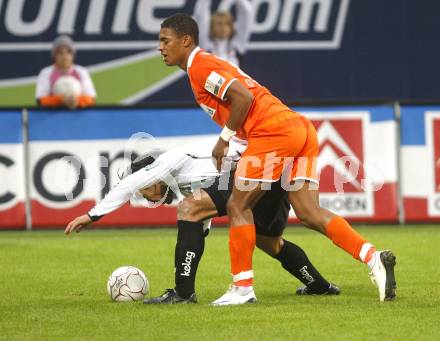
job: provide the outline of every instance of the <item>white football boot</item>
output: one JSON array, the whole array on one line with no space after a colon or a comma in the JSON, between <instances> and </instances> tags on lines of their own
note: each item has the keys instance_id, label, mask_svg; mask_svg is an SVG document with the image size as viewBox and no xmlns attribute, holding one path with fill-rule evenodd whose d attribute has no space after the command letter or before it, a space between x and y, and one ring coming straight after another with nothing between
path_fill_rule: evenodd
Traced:
<instances>
[{"instance_id":1,"label":"white football boot","mask_svg":"<svg viewBox=\"0 0 440 341\"><path fill-rule=\"evenodd\" d=\"M257 300L252 286L248 287L243 287L239 286L231 285L229 289L227 290L225 294L218 299L212 302L211 305L217 306L236 305L248 303L255 303Z\"/></svg>"},{"instance_id":2,"label":"white football boot","mask_svg":"<svg viewBox=\"0 0 440 341\"><path fill-rule=\"evenodd\" d=\"M388 250L383 251L376 251L373 256L373 265L371 269L370 276L372 283L378 288L379 292L379 298L381 302L386 301L392 300L396 297L395 291L397 287L394 274L394 268L396 264L396 258L394 254Z\"/></svg>"}]
</instances>

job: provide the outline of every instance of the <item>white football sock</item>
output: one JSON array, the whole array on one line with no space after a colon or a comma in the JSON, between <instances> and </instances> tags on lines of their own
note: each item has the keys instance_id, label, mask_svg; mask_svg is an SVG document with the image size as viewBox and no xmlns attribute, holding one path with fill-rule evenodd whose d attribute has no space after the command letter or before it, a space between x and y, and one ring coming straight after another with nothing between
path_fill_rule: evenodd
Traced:
<instances>
[{"instance_id":1,"label":"white football sock","mask_svg":"<svg viewBox=\"0 0 440 341\"><path fill-rule=\"evenodd\" d=\"M235 286L236 290L235 290L238 295L245 296L251 292L253 291L253 286Z\"/></svg>"},{"instance_id":2,"label":"white football sock","mask_svg":"<svg viewBox=\"0 0 440 341\"><path fill-rule=\"evenodd\" d=\"M380 253L379 251L375 251L369 262L366 264L368 265L370 269L372 269L376 263L377 259L377 257L380 257Z\"/></svg>"}]
</instances>

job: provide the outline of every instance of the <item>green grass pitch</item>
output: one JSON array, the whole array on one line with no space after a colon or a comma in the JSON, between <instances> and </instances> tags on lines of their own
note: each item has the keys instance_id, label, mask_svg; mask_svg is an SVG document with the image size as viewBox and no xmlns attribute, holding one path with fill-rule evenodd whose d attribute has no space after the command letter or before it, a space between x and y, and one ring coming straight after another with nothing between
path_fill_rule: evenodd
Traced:
<instances>
[{"instance_id":1,"label":"green grass pitch","mask_svg":"<svg viewBox=\"0 0 440 341\"><path fill-rule=\"evenodd\" d=\"M176 229L85 231L77 235L66 236L60 231L24 232L0 232L1 297L0 302L0 339L10 340L84 339L153 340L230 340L302 340L306 339L329 340L440 340L440 277L439 262L440 228L433 226L370 226L357 229L379 248L390 247L397 256L396 274L398 286L397 299L393 302L379 303L376 290L370 282L367 267L354 260L317 233L303 228L287 228L285 237L303 247L313 262L326 278L338 284L343 291L339 297L296 297L294 292L299 283L281 268L279 263L257 250L254 257L255 285L258 303L232 307L210 307L209 302L219 297L228 287L230 280L226 229L214 228L206 241L205 253L199 267L197 286L199 305L147 306L140 303L112 303L106 293L106 281L112 271L121 265L135 265L142 269L150 280L151 295L157 295L173 284L173 256L176 234Z\"/></svg>"}]
</instances>

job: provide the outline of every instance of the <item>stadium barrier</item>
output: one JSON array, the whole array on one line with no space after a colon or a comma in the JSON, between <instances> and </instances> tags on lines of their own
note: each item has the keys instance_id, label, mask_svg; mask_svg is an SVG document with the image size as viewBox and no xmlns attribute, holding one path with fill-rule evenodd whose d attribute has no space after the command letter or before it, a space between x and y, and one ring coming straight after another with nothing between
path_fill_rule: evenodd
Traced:
<instances>
[{"instance_id":1,"label":"stadium barrier","mask_svg":"<svg viewBox=\"0 0 440 341\"><path fill-rule=\"evenodd\" d=\"M8 110L0 112L0 228L17 229L23 228L26 224L25 201L26 201L25 188L25 166L23 137L22 110Z\"/></svg>"},{"instance_id":2,"label":"stadium barrier","mask_svg":"<svg viewBox=\"0 0 440 341\"><path fill-rule=\"evenodd\" d=\"M309 108L295 107L311 120L317 129L320 150L318 162L318 174L320 174L320 201L321 205L347 218L351 221L374 222L398 222L398 191L397 184L398 178L397 153L397 125L392 105L359 107L329 107Z\"/></svg>"},{"instance_id":3,"label":"stadium barrier","mask_svg":"<svg viewBox=\"0 0 440 341\"><path fill-rule=\"evenodd\" d=\"M404 218L405 222L421 222L440 221L440 106L426 106L404 105L401 108L401 143L400 147L401 165L401 174L400 181L402 189L402 193Z\"/></svg>"},{"instance_id":4,"label":"stadium barrier","mask_svg":"<svg viewBox=\"0 0 440 341\"><path fill-rule=\"evenodd\" d=\"M0 189L0 228L61 228L74 217L87 211L118 181L117 172L128 162L123 150L134 150L133 158L153 146L169 149L188 143L197 142L203 137L218 135L220 129L200 109L190 108L129 108L119 107L70 111L66 110L48 111L37 109L0 111L0 166L2 182ZM392 222L440 220L439 197L439 165L433 161L440 159L440 106L437 113L433 108L405 106L401 108L402 123L399 134L399 105L383 105L294 107L312 120L316 127L320 143L320 154L317 168L320 174L321 204L355 222ZM102 226L155 226L176 224L176 207L170 206L149 209L127 205L104 218L96 224ZM422 174L429 180L423 186L414 179L416 167L422 163L414 162L416 157L432 167ZM217 219L216 223L225 223L226 219ZM399 159L403 166L399 173ZM402 142L399 150L399 135ZM296 221L292 213L291 222ZM129 139L136 132L135 139ZM402 182L402 190L397 186Z\"/></svg>"},{"instance_id":5,"label":"stadium barrier","mask_svg":"<svg viewBox=\"0 0 440 341\"><path fill-rule=\"evenodd\" d=\"M148 151L152 147L173 148L187 142L192 142L204 134L217 134L218 129L210 119L195 109L156 109L152 110L138 109L94 109L79 111L29 111L29 146L31 182L30 197L32 205L32 224L33 228L62 226L77 215L83 214L93 207L117 181L117 171L124 167L124 150L134 150L133 158ZM131 207L128 203L124 207L100 220L96 225L115 225L122 226L145 225L170 225L176 223L176 207L164 206L152 210L141 207ZM72 168L67 162L59 161L66 156L72 156L78 167L72 172ZM136 133L139 138L128 141Z\"/></svg>"}]
</instances>

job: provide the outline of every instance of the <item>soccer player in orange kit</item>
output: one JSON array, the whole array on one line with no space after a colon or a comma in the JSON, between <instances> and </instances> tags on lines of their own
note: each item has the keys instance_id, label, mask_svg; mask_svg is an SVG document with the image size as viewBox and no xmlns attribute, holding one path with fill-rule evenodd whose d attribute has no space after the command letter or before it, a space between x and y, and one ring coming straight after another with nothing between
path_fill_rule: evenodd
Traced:
<instances>
[{"instance_id":1,"label":"soccer player in orange kit","mask_svg":"<svg viewBox=\"0 0 440 341\"><path fill-rule=\"evenodd\" d=\"M252 257L255 245L255 227L252 213L252 209L272 183L281 179L284 188L288 193L289 201L302 224L325 235L341 248L370 267L372 280L378 288L380 301L394 299L396 286L394 270L396 256L389 250L379 251L352 228L346 220L319 206L318 178L316 172L316 163L318 155L318 141L314 125L303 116L291 110L265 88L234 65L203 50L198 45L198 24L188 15L178 13L164 20L159 34L159 50L167 66L178 66L187 73L196 101L211 118L223 128L212 154L220 170L229 139L233 136L246 140L248 145L237 166L236 176L232 194L227 204L227 211L230 219L229 246L233 284L227 292L211 304L216 305L232 305L256 301L253 285ZM273 238L274 248L280 247L279 239Z\"/></svg>"}]
</instances>

